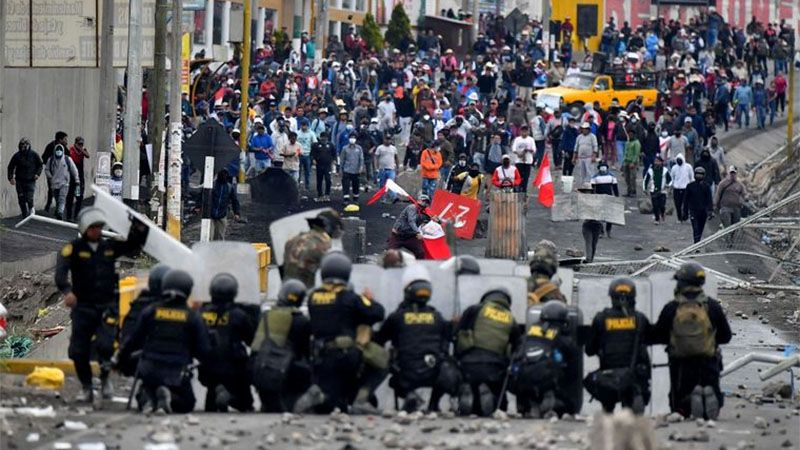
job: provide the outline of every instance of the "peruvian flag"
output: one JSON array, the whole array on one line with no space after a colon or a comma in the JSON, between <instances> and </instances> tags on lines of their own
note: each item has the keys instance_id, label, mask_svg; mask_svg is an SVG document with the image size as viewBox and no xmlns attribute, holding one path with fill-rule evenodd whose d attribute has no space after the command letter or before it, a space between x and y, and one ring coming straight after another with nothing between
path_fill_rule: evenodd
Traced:
<instances>
[{"instance_id":1,"label":"peruvian flag","mask_svg":"<svg viewBox=\"0 0 800 450\"><path fill-rule=\"evenodd\" d=\"M535 180L533 182L534 187L538 188L538 201L546 207L551 208L554 202L554 185L552 180L548 155L545 153L542 163L538 170Z\"/></svg>"},{"instance_id":2,"label":"peruvian flag","mask_svg":"<svg viewBox=\"0 0 800 450\"><path fill-rule=\"evenodd\" d=\"M417 204L416 200L401 187L392 180L387 178L385 185L377 191L375 193L367 202L367 205L371 205L379 200L388 192L394 192L397 196L408 198L412 203Z\"/></svg>"}]
</instances>

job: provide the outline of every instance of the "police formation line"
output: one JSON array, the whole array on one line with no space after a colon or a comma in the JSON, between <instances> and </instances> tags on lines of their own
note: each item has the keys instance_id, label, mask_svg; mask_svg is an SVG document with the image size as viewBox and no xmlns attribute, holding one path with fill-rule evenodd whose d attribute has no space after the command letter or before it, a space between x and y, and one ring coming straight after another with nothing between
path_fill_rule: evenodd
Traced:
<instances>
[{"instance_id":1,"label":"police formation line","mask_svg":"<svg viewBox=\"0 0 800 450\"><path fill-rule=\"evenodd\" d=\"M478 302L450 321L428 303L434 290L428 271L421 265L411 264L402 273L403 301L390 315L370 292L357 293L350 283L352 263L343 252L326 252L320 263L321 284L312 287L290 277L282 284L276 304L262 313L258 306L235 303L238 287L235 277L224 273L214 277L210 285L211 302L195 312L187 303L194 282L188 273L159 265L151 270L147 288L134 303L119 333L120 350L112 356L117 327L113 291L117 283L114 261L120 255L138 252L146 238L148 228L134 219L127 242L106 242L100 234L104 220L98 209L84 209L79 220L81 237L64 247L58 259L56 281L72 311L73 331L69 350L84 390L78 400L93 401L112 395L108 377L112 367L141 382L136 394L139 410L184 413L193 410L196 402L191 383L195 366L206 389L206 411L253 411L252 385L259 396L262 412L326 413L337 409L354 414L375 414L387 406L379 404L375 392L387 377L396 397L395 407L408 411L439 410L442 398L448 396L450 410L462 415L486 415L508 407L507 392L515 395L517 411L529 418L580 412L584 388L610 412L618 403L641 414L650 400L651 363L646 348L650 345L666 344L669 357L671 409L687 416L717 419L723 400L718 381L722 364L718 345L730 342L731 332L720 303L704 294L705 270L694 262L683 265L676 273L675 299L666 304L654 325L636 307L636 287L631 279L619 278L609 286L610 307L598 313L589 326L583 326L579 309L568 304L552 279L558 264L552 244L542 241L533 252L528 299L514 299L506 288L489 288ZM460 256L456 270L464 274L480 274L476 260ZM512 301L527 301L526 323L519 324L511 312ZM600 357L600 368L583 378L583 354ZM100 389L93 386L89 361L93 355L101 361ZM420 389L431 388L430 402L425 406Z\"/></svg>"}]
</instances>

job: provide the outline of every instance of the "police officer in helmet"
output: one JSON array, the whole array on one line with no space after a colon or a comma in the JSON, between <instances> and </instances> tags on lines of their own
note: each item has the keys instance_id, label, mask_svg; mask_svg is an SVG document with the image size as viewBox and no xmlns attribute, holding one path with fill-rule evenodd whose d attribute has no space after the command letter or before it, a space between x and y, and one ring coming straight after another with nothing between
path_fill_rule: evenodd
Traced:
<instances>
[{"instance_id":1,"label":"police officer in helmet","mask_svg":"<svg viewBox=\"0 0 800 450\"><path fill-rule=\"evenodd\" d=\"M161 287L163 278L170 269L169 267L163 264L158 264L151 269L148 276L148 286L143 289L135 301L131 302L129 311L124 320L120 331L119 342L123 342L132 334L138 320L144 310L149 306L162 300L162 291ZM133 355L129 361L119 361L118 368L123 375L128 376L134 376L139 356Z\"/></svg>"},{"instance_id":2,"label":"police officer in helmet","mask_svg":"<svg viewBox=\"0 0 800 450\"><path fill-rule=\"evenodd\" d=\"M730 342L732 335L730 327L724 312L718 301L706 295L703 290L706 274L702 266L693 262L682 264L675 274L677 285L675 291L675 298L664 306L654 327L654 343L665 344L669 362L671 388L670 393L670 409L687 417L703 418L716 420L724 399L719 384L722 360L718 345Z\"/></svg>"},{"instance_id":3,"label":"police officer in helmet","mask_svg":"<svg viewBox=\"0 0 800 450\"><path fill-rule=\"evenodd\" d=\"M154 412L173 413L186 413L193 410L196 401L191 384L191 374L188 368L194 357L204 363L210 352L210 344L207 330L199 314L187 306L187 301L193 286L193 280L187 272L180 270L172 270L167 273L162 281L162 302L149 306L141 315L132 334L121 346L116 361L125 360L134 351L141 349L142 353L137 370L144 391Z\"/></svg>"},{"instance_id":4,"label":"police officer in helmet","mask_svg":"<svg viewBox=\"0 0 800 450\"><path fill-rule=\"evenodd\" d=\"M210 285L211 302L203 305L201 309L201 316L208 329L211 346L211 351L207 358L199 368L199 380L207 389L205 404L205 412L227 412L230 407L242 412L251 411L253 407L253 399L250 388L247 346L252 342L255 331L255 324L248 314L234 302L238 292L238 282L230 273L219 273L212 278Z\"/></svg>"},{"instance_id":5,"label":"police officer in helmet","mask_svg":"<svg viewBox=\"0 0 800 450\"><path fill-rule=\"evenodd\" d=\"M566 299L559 289L558 285L552 281L552 277L556 274L558 267L558 260L555 250L555 246L552 242L543 240L536 247L532 258L530 262L530 267L531 275L528 281L528 306L540 303L544 303L549 300L558 300L566 302Z\"/></svg>"},{"instance_id":6,"label":"police officer in helmet","mask_svg":"<svg viewBox=\"0 0 800 450\"><path fill-rule=\"evenodd\" d=\"M530 324L515 353L510 380L510 390L516 395L518 412L527 417L538 418L551 414L575 413L577 408L568 396L568 389L564 389L565 379L570 374L568 365L578 352L573 341L569 337L569 314L566 304L560 300L549 300L542 306L539 324Z\"/></svg>"},{"instance_id":7,"label":"police officer in helmet","mask_svg":"<svg viewBox=\"0 0 800 450\"><path fill-rule=\"evenodd\" d=\"M439 410L439 402L443 394L447 393L454 397L460 384L460 374L455 364L449 357L449 350L452 339L452 331L450 322L445 320L437 310L428 304L432 294L432 286L430 275L425 267L415 264L405 269L402 279L404 290L404 299L396 311L389 315L376 335L375 341L382 345L391 340L393 351L390 385L394 390L398 397L404 399L403 410L413 412L419 409L423 400L417 392L418 387L433 387L429 409L435 411Z\"/></svg>"},{"instance_id":8,"label":"police officer in helmet","mask_svg":"<svg viewBox=\"0 0 800 450\"><path fill-rule=\"evenodd\" d=\"M385 312L383 306L373 300L369 291L360 296L348 286L352 265L351 260L342 252L330 252L322 260L320 270L323 284L311 291L308 296L311 327L314 338L314 385L298 401L294 411L303 412L316 407L322 412L336 408L353 413L375 413L377 404L373 393L387 375L388 357L384 349L371 341L371 326L384 318ZM317 401L310 401L309 396L318 401L320 390L324 395L324 403L320 406Z\"/></svg>"},{"instance_id":9,"label":"police officer in helmet","mask_svg":"<svg viewBox=\"0 0 800 450\"><path fill-rule=\"evenodd\" d=\"M102 398L110 399L113 394L109 380L108 363L114 352L113 343L116 336L118 313L119 278L115 264L117 258L124 255L132 256L138 253L146 241L149 229L144 223L132 216L130 230L126 241L110 241L103 238L102 231L105 221L104 213L97 208L92 207L81 210L78 221L80 237L65 245L57 256L55 282L64 297L64 305L71 309L72 330L68 353L74 364L77 377L83 388L76 398L79 401L90 402L94 400L90 359L94 351L101 364L101 388Z\"/></svg>"},{"instance_id":10,"label":"police officer in helmet","mask_svg":"<svg viewBox=\"0 0 800 450\"><path fill-rule=\"evenodd\" d=\"M458 410L461 415L478 414L487 417L494 412L500 396L513 345L518 342L521 331L511 312L511 294L504 288L494 288L484 294L479 304L473 305L465 310L458 325L456 339L456 354L464 379L459 390ZM500 406L505 408L505 398L500 398Z\"/></svg>"},{"instance_id":11,"label":"police officer in helmet","mask_svg":"<svg viewBox=\"0 0 800 450\"><path fill-rule=\"evenodd\" d=\"M636 311L636 286L632 279L626 278L617 278L609 285L609 295L611 299L611 306L598 313L593 320L585 349L587 356L599 356L600 368L586 377L584 383L588 392L600 401L605 411L611 414L618 402L624 407L632 409L636 414L642 414L650 399L651 365L647 349L651 328L650 322L643 313Z\"/></svg>"},{"instance_id":12,"label":"police officer in helmet","mask_svg":"<svg viewBox=\"0 0 800 450\"><path fill-rule=\"evenodd\" d=\"M290 412L294 409L297 399L311 386L310 345L311 328L309 319L300 310L306 295L306 287L300 280L288 279L282 283L278 296L277 304L264 313L258 327L252 347L251 358L253 383L260 395L262 412ZM322 403L321 391L315 390L309 399L312 404Z\"/></svg>"}]
</instances>

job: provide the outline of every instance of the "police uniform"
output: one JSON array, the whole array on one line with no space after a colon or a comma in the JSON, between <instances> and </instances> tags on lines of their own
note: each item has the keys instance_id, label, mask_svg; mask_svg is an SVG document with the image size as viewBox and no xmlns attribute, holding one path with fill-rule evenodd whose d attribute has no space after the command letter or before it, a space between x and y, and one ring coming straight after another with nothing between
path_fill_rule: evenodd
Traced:
<instances>
[{"instance_id":1,"label":"police uniform","mask_svg":"<svg viewBox=\"0 0 800 450\"><path fill-rule=\"evenodd\" d=\"M254 339L255 325L246 312L233 303L216 304L210 303L202 305L201 316L208 330L211 346L211 351L207 359L199 368L199 380L207 389L205 404L205 412L226 412L225 402L240 412L252 411L253 407L253 399L250 387L247 346ZM220 397L230 397L224 402Z\"/></svg>"},{"instance_id":2,"label":"police uniform","mask_svg":"<svg viewBox=\"0 0 800 450\"><path fill-rule=\"evenodd\" d=\"M460 394L460 413L467 415L474 412L487 416L493 412L496 400L501 394L502 387L513 345L517 342L521 332L510 310L511 298L505 290L493 290L484 295L479 304L471 306L464 311L457 330L456 354L464 379ZM471 401L478 397L485 401L477 402ZM501 399L501 405L505 405L505 399Z\"/></svg>"},{"instance_id":3,"label":"police uniform","mask_svg":"<svg viewBox=\"0 0 800 450\"><path fill-rule=\"evenodd\" d=\"M296 401L311 385L310 347L311 329L309 320L299 309L305 296L305 286L297 280L289 279L283 283L277 305L264 313L256 331L252 346L251 359L253 383L259 394L262 412L293 412ZM283 361L288 351L290 362Z\"/></svg>"},{"instance_id":4,"label":"police uniform","mask_svg":"<svg viewBox=\"0 0 800 450\"><path fill-rule=\"evenodd\" d=\"M114 341L117 337L119 286L119 278L115 264L117 258L124 255L134 255L140 251L146 240L149 229L139 221L134 219L126 241L112 241L101 239L96 242L91 242L83 236L72 241L63 247L57 257L55 276L56 287L64 294L73 293L77 298L77 302L70 312L72 327L68 355L74 362L76 374L84 389L91 389L92 381L90 358L94 350L102 366L101 379L107 380L108 370L103 363L109 361L114 351ZM86 209L83 214L90 214L94 211Z\"/></svg>"},{"instance_id":5,"label":"police uniform","mask_svg":"<svg viewBox=\"0 0 800 450\"><path fill-rule=\"evenodd\" d=\"M651 327L649 320L642 312L616 304L611 308L607 308L597 314L593 320L585 350L587 356L598 355L600 364L599 370L588 375L585 382L588 391L602 403L605 412L612 413L618 401L624 407L631 408L637 413L642 413L650 398L651 365L647 349L648 338Z\"/></svg>"},{"instance_id":6,"label":"police uniform","mask_svg":"<svg viewBox=\"0 0 800 450\"><path fill-rule=\"evenodd\" d=\"M284 262L284 271L283 275L284 279L291 278L298 279L307 286L312 286L315 281L315 274L324 255L331 247L331 237L323 230L316 228L312 228L311 230L300 234L289 240L285 245Z\"/></svg>"},{"instance_id":7,"label":"police uniform","mask_svg":"<svg viewBox=\"0 0 800 450\"><path fill-rule=\"evenodd\" d=\"M186 272L173 269L164 279L164 299L162 303L149 306L141 315L131 336L122 343L118 358L123 360L136 350L142 350L137 372L147 396L154 402L157 398L159 405L167 412L186 413L194 410L195 400L191 384L191 374L185 371L194 358L204 362L211 351L208 333L199 314L188 307L187 300L191 287L191 281L186 295L177 295L169 289L168 284L177 272L182 278L191 280ZM166 404L160 404L166 399Z\"/></svg>"},{"instance_id":8,"label":"police uniform","mask_svg":"<svg viewBox=\"0 0 800 450\"><path fill-rule=\"evenodd\" d=\"M669 398L671 411L687 416L715 419L723 405L724 397L720 389L719 380L722 367L722 358L718 346L730 342L732 335L731 329L720 303L703 292L702 287L705 281L705 272L702 266L695 263L686 263L677 270L675 277L678 282L675 298L664 306L654 327L653 334L653 343L666 344L666 350L669 358L670 380L670 394ZM675 329L682 309L693 306L704 310L708 321L704 335L707 348L701 353L690 355L683 350ZM714 404L712 408L708 409L709 404ZM710 415L709 409L714 409Z\"/></svg>"},{"instance_id":9,"label":"police uniform","mask_svg":"<svg viewBox=\"0 0 800 450\"><path fill-rule=\"evenodd\" d=\"M382 320L385 313L382 305L352 291L344 283L326 282L309 294L309 310L315 353L314 377L316 383L328 397L328 403L331 408L338 407L344 411L356 395L359 388L366 387L371 393L385 377L386 363L383 368L365 366L364 356L356 340L357 328L362 325L370 326Z\"/></svg>"},{"instance_id":10,"label":"police uniform","mask_svg":"<svg viewBox=\"0 0 800 450\"><path fill-rule=\"evenodd\" d=\"M566 297L561 293L558 285L552 281L552 277L556 274L558 266L558 260L554 250L555 245L551 241L541 240L537 245L530 263L530 267L531 275L528 280L528 306L546 302L550 300L558 300L566 303Z\"/></svg>"},{"instance_id":11,"label":"police uniform","mask_svg":"<svg viewBox=\"0 0 800 450\"><path fill-rule=\"evenodd\" d=\"M437 411L440 398L445 392L455 396L460 382L455 363L449 359L449 350L452 339L452 327L435 308L426 303L430 298L432 289L429 276L423 266L414 265L405 270L404 275L419 279L404 280L404 294L405 298L396 311L389 315L374 338L381 345L391 341L393 350L390 385L398 396L405 399L404 408L410 413L416 409L419 398L414 391L421 387L433 387L429 409Z\"/></svg>"}]
</instances>

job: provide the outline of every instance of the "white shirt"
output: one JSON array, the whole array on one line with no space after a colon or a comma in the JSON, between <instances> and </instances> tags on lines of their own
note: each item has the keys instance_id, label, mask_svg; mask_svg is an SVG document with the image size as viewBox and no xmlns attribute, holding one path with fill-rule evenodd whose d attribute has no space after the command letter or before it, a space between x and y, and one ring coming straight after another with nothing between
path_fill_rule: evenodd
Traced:
<instances>
[{"instance_id":1,"label":"white shirt","mask_svg":"<svg viewBox=\"0 0 800 450\"><path fill-rule=\"evenodd\" d=\"M534 159L534 152L536 148L534 139L530 136L526 137L519 136L512 142L512 152L516 160L511 162L516 163L532 164Z\"/></svg>"},{"instance_id":2,"label":"white shirt","mask_svg":"<svg viewBox=\"0 0 800 450\"><path fill-rule=\"evenodd\" d=\"M694 179L694 173L691 164L685 162L681 165L675 164L671 169L670 173L672 180L672 187L675 189L685 189ZM684 155L678 155L682 157Z\"/></svg>"}]
</instances>

